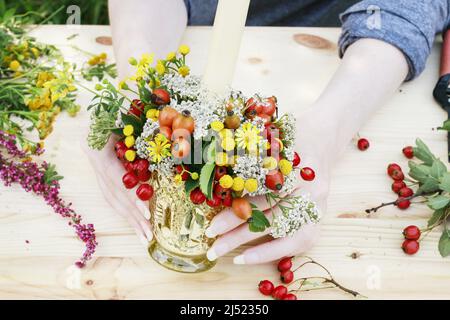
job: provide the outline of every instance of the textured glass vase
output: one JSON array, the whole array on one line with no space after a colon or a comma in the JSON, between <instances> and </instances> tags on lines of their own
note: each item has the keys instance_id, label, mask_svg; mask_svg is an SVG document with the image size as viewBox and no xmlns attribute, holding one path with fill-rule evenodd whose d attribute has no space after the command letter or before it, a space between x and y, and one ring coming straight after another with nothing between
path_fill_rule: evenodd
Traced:
<instances>
[{"instance_id":1,"label":"textured glass vase","mask_svg":"<svg viewBox=\"0 0 450 320\"><path fill-rule=\"evenodd\" d=\"M193 273L204 271L211 268L216 264L207 259L206 253L211 246L214 240L206 237L205 232L215 214L221 211L221 208L212 208L205 204L199 205L194 205L187 194L183 183L178 185L172 179L157 175L154 179L154 195L150 202L150 221L153 228L154 238L149 247L149 253L153 259L166 268L180 272Z\"/></svg>"}]
</instances>

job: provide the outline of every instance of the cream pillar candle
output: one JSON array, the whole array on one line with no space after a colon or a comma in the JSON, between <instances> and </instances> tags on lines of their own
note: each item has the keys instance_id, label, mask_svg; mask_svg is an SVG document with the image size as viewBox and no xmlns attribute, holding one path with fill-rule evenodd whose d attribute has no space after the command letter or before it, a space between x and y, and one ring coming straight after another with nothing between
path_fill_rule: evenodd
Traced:
<instances>
[{"instance_id":1,"label":"cream pillar candle","mask_svg":"<svg viewBox=\"0 0 450 320\"><path fill-rule=\"evenodd\" d=\"M211 39L206 67L203 78L203 82L210 91L220 94L225 92L232 82L235 70L241 42L247 16L250 0L219 0L214 22L213 30Z\"/></svg>"}]
</instances>

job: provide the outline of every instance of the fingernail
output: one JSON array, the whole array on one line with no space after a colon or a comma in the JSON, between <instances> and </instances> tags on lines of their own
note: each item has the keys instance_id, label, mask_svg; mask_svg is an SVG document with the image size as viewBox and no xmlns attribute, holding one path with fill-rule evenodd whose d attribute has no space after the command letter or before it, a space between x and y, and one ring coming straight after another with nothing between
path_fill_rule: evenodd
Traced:
<instances>
[{"instance_id":1,"label":"fingernail","mask_svg":"<svg viewBox=\"0 0 450 320\"><path fill-rule=\"evenodd\" d=\"M146 236L148 241L151 241L153 237L153 235L149 227L146 223L142 222L140 222L140 224Z\"/></svg>"},{"instance_id":2,"label":"fingernail","mask_svg":"<svg viewBox=\"0 0 450 320\"><path fill-rule=\"evenodd\" d=\"M141 242L144 246L146 248L148 248L149 242L143 235L139 235L139 238Z\"/></svg>"},{"instance_id":3,"label":"fingernail","mask_svg":"<svg viewBox=\"0 0 450 320\"><path fill-rule=\"evenodd\" d=\"M245 264L245 260L244 255L239 255L235 257L234 256L233 263L236 264Z\"/></svg>"},{"instance_id":4,"label":"fingernail","mask_svg":"<svg viewBox=\"0 0 450 320\"><path fill-rule=\"evenodd\" d=\"M217 259L218 257L222 256L228 252L229 251L229 247L227 244L223 243L221 244L219 244L215 245L207 251L207 256L208 260L213 261Z\"/></svg>"},{"instance_id":5,"label":"fingernail","mask_svg":"<svg viewBox=\"0 0 450 320\"><path fill-rule=\"evenodd\" d=\"M205 235L209 238L213 238L220 234L223 230L225 226L225 224L221 221L217 221L219 222L213 223L205 230Z\"/></svg>"},{"instance_id":6,"label":"fingernail","mask_svg":"<svg viewBox=\"0 0 450 320\"><path fill-rule=\"evenodd\" d=\"M145 205L143 201L139 200L136 200L136 205L142 214L146 219L150 219L150 213L149 208Z\"/></svg>"}]
</instances>

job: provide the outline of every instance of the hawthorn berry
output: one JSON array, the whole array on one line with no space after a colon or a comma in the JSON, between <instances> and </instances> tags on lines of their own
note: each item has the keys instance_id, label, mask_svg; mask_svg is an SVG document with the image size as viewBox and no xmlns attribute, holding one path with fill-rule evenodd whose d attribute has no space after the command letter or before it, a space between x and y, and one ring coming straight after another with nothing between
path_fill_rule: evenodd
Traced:
<instances>
[{"instance_id":1,"label":"hawthorn berry","mask_svg":"<svg viewBox=\"0 0 450 320\"><path fill-rule=\"evenodd\" d=\"M406 147L402 149L402 151L406 158L411 159L414 157L414 153L413 148L412 146L406 146Z\"/></svg>"},{"instance_id":2,"label":"hawthorn berry","mask_svg":"<svg viewBox=\"0 0 450 320\"><path fill-rule=\"evenodd\" d=\"M404 176L403 172L398 170L393 170L391 176L391 178L397 181L403 181L405 177Z\"/></svg>"},{"instance_id":3,"label":"hawthorn berry","mask_svg":"<svg viewBox=\"0 0 450 320\"><path fill-rule=\"evenodd\" d=\"M392 163L388 165L387 169L387 173L390 177L391 176L394 170L401 171L402 171L401 167L398 164Z\"/></svg>"},{"instance_id":4,"label":"hawthorn berry","mask_svg":"<svg viewBox=\"0 0 450 320\"><path fill-rule=\"evenodd\" d=\"M274 289L274 286L272 282L268 280L261 280L258 286L259 291L264 295L268 296L271 295Z\"/></svg>"},{"instance_id":5,"label":"hawthorn berry","mask_svg":"<svg viewBox=\"0 0 450 320\"><path fill-rule=\"evenodd\" d=\"M407 187L405 187L401 189L398 194L399 194L400 197L406 198L411 197L414 193L414 192L411 188Z\"/></svg>"},{"instance_id":6,"label":"hawthorn berry","mask_svg":"<svg viewBox=\"0 0 450 320\"><path fill-rule=\"evenodd\" d=\"M212 199L207 199L206 202L207 205L213 208L219 207L221 205L222 199L218 196L214 194Z\"/></svg>"},{"instance_id":7,"label":"hawthorn berry","mask_svg":"<svg viewBox=\"0 0 450 320\"><path fill-rule=\"evenodd\" d=\"M232 205L233 199L231 195L231 193L225 197L222 201L222 205L226 207L231 207Z\"/></svg>"},{"instance_id":8,"label":"hawthorn berry","mask_svg":"<svg viewBox=\"0 0 450 320\"><path fill-rule=\"evenodd\" d=\"M151 185L147 184L141 184L136 191L136 194L139 199L143 201L147 201L151 199L153 197L154 191L153 187Z\"/></svg>"},{"instance_id":9,"label":"hawthorn berry","mask_svg":"<svg viewBox=\"0 0 450 320\"><path fill-rule=\"evenodd\" d=\"M278 262L278 263L277 267L280 272L286 271L291 269L292 265L292 258L290 257L286 257L282 259Z\"/></svg>"},{"instance_id":10,"label":"hawthorn berry","mask_svg":"<svg viewBox=\"0 0 450 320\"><path fill-rule=\"evenodd\" d=\"M279 191L283 187L284 181L284 177L282 173L277 170L273 170L266 175L265 183L266 187L272 190Z\"/></svg>"},{"instance_id":11,"label":"hawthorn berry","mask_svg":"<svg viewBox=\"0 0 450 320\"><path fill-rule=\"evenodd\" d=\"M124 185L127 189L131 189L135 187L138 183L139 181L136 175L132 172L128 172L126 173L125 173L122 179Z\"/></svg>"},{"instance_id":12,"label":"hawthorn berry","mask_svg":"<svg viewBox=\"0 0 450 320\"><path fill-rule=\"evenodd\" d=\"M418 251L420 247L418 242L419 241L406 239L402 244L402 248L405 253L409 255L412 255L418 252Z\"/></svg>"},{"instance_id":13,"label":"hawthorn berry","mask_svg":"<svg viewBox=\"0 0 450 320\"><path fill-rule=\"evenodd\" d=\"M392 184L392 191L398 194L399 193L401 189L406 187L406 183L405 185L404 181L394 181Z\"/></svg>"},{"instance_id":14,"label":"hawthorn berry","mask_svg":"<svg viewBox=\"0 0 450 320\"><path fill-rule=\"evenodd\" d=\"M399 209L404 210L410 207L411 202L408 200L401 197L397 199L396 205Z\"/></svg>"},{"instance_id":15,"label":"hawthorn berry","mask_svg":"<svg viewBox=\"0 0 450 320\"><path fill-rule=\"evenodd\" d=\"M120 141L116 142L116 143L114 147L114 149L116 152L116 154L118 150L123 149L128 149L125 144L124 141Z\"/></svg>"},{"instance_id":16,"label":"hawthorn berry","mask_svg":"<svg viewBox=\"0 0 450 320\"><path fill-rule=\"evenodd\" d=\"M123 162L123 166L127 172L134 172L134 162L130 162L126 161L127 162Z\"/></svg>"},{"instance_id":17,"label":"hawthorn berry","mask_svg":"<svg viewBox=\"0 0 450 320\"><path fill-rule=\"evenodd\" d=\"M303 180L307 181L311 181L315 179L315 173L313 169L308 167L305 167L301 169L300 174Z\"/></svg>"},{"instance_id":18,"label":"hawthorn berry","mask_svg":"<svg viewBox=\"0 0 450 320\"><path fill-rule=\"evenodd\" d=\"M224 166L216 166L215 168L214 179L218 181L219 180L225 175L227 174L227 168Z\"/></svg>"},{"instance_id":19,"label":"hawthorn berry","mask_svg":"<svg viewBox=\"0 0 450 320\"><path fill-rule=\"evenodd\" d=\"M420 230L417 226L413 225L410 225L403 230L403 234L405 238L405 239L412 240L417 240L419 239L421 235L421 231Z\"/></svg>"},{"instance_id":20,"label":"hawthorn berry","mask_svg":"<svg viewBox=\"0 0 450 320\"><path fill-rule=\"evenodd\" d=\"M289 293L285 295L282 299L283 300L297 300L297 296L295 294Z\"/></svg>"},{"instance_id":21,"label":"hawthorn berry","mask_svg":"<svg viewBox=\"0 0 450 320\"><path fill-rule=\"evenodd\" d=\"M278 285L280 286L275 287L272 292L272 297L277 300L281 300L286 295L288 291L286 286L282 285Z\"/></svg>"},{"instance_id":22,"label":"hawthorn berry","mask_svg":"<svg viewBox=\"0 0 450 320\"><path fill-rule=\"evenodd\" d=\"M358 149L362 151L364 151L368 149L370 145L369 141L367 139L363 138L362 138L358 140L357 145Z\"/></svg>"},{"instance_id":23,"label":"hawthorn berry","mask_svg":"<svg viewBox=\"0 0 450 320\"><path fill-rule=\"evenodd\" d=\"M201 204L206 201L206 197L202 192L199 187L198 187L191 191L190 196L190 200L195 204Z\"/></svg>"},{"instance_id":24,"label":"hawthorn berry","mask_svg":"<svg viewBox=\"0 0 450 320\"><path fill-rule=\"evenodd\" d=\"M280 278L283 283L287 284L293 281L294 277L294 273L290 270L286 270L280 273Z\"/></svg>"},{"instance_id":25,"label":"hawthorn berry","mask_svg":"<svg viewBox=\"0 0 450 320\"><path fill-rule=\"evenodd\" d=\"M158 89L154 89L151 95L151 102L157 105L166 105L170 103L170 95L168 91L164 89L160 88L156 88Z\"/></svg>"}]
</instances>

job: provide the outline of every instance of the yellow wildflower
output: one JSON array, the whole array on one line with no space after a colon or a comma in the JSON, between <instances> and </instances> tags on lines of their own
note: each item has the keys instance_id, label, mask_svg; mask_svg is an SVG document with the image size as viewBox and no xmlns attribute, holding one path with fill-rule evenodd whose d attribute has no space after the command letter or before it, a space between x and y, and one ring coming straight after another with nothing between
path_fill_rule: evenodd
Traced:
<instances>
[{"instance_id":1,"label":"yellow wildflower","mask_svg":"<svg viewBox=\"0 0 450 320\"><path fill-rule=\"evenodd\" d=\"M129 89L128 84L127 86L126 80L123 80L119 82L118 87L119 90L125 90Z\"/></svg>"},{"instance_id":2,"label":"yellow wildflower","mask_svg":"<svg viewBox=\"0 0 450 320\"><path fill-rule=\"evenodd\" d=\"M243 179L244 178L239 177L235 177L233 181L232 189L237 192L243 191L245 183Z\"/></svg>"},{"instance_id":3,"label":"yellow wildflower","mask_svg":"<svg viewBox=\"0 0 450 320\"><path fill-rule=\"evenodd\" d=\"M286 176L290 174L292 171L292 163L285 159L281 159L279 163L279 167L282 174Z\"/></svg>"},{"instance_id":4,"label":"yellow wildflower","mask_svg":"<svg viewBox=\"0 0 450 320\"><path fill-rule=\"evenodd\" d=\"M160 133L155 136L154 140L149 142L148 145L149 143L148 151L149 149L149 155L152 159L152 161L158 163L164 158L171 156L170 149L170 144L169 140L162 134Z\"/></svg>"},{"instance_id":5,"label":"yellow wildflower","mask_svg":"<svg viewBox=\"0 0 450 320\"><path fill-rule=\"evenodd\" d=\"M133 150L127 150L125 153L125 159L129 161L129 162L133 162L135 160L136 156L136 152Z\"/></svg>"},{"instance_id":6,"label":"yellow wildflower","mask_svg":"<svg viewBox=\"0 0 450 320\"><path fill-rule=\"evenodd\" d=\"M224 124L220 121L214 121L211 123L211 127L214 131L219 132L223 129L224 129Z\"/></svg>"},{"instance_id":7,"label":"yellow wildflower","mask_svg":"<svg viewBox=\"0 0 450 320\"><path fill-rule=\"evenodd\" d=\"M234 150L235 146L235 142L233 138L229 137L227 137L223 139L221 143L221 147L226 151L230 151Z\"/></svg>"},{"instance_id":8,"label":"yellow wildflower","mask_svg":"<svg viewBox=\"0 0 450 320\"><path fill-rule=\"evenodd\" d=\"M128 59L129 64L133 66L136 66L137 64L137 60L135 58L131 57Z\"/></svg>"},{"instance_id":9,"label":"yellow wildflower","mask_svg":"<svg viewBox=\"0 0 450 320\"><path fill-rule=\"evenodd\" d=\"M277 160L273 157L265 157L262 162L263 168L270 170L273 170L277 168Z\"/></svg>"},{"instance_id":10,"label":"yellow wildflower","mask_svg":"<svg viewBox=\"0 0 450 320\"><path fill-rule=\"evenodd\" d=\"M218 166L224 166L228 164L228 155L226 153L222 152L218 152L215 157L215 161Z\"/></svg>"},{"instance_id":11,"label":"yellow wildflower","mask_svg":"<svg viewBox=\"0 0 450 320\"><path fill-rule=\"evenodd\" d=\"M232 187L233 185L233 178L229 175L225 175L221 177L219 181L220 186L227 189Z\"/></svg>"},{"instance_id":12,"label":"yellow wildflower","mask_svg":"<svg viewBox=\"0 0 450 320\"><path fill-rule=\"evenodd\" d=\"M94 56L88 60L88 64L91 66L94 66L100 63L100 60L98 56Z\"/></svg>"},{"instance_id":13,"label":"yellow wildflower","mask_svg":"<svg viewBox=\"0 0 450 320\"><path fill-rule=\"evenodd\" d=\"M124 141L126 146L129 148L130 148L135 144L135 140L134 136L128 136L124 139L126 140Z\"/></svg>"},{"instance_id":14,"label":"yellow wildflower","mask_svg":"<svg viewBox=\"0 0 450 320\"><path fill-rule=\"evenodd\" d=\"M256 179L250 179L246 180L244 185L246 190L249 192L253 192L257 191L258 187L258 183Z\"/></svg>"},{"instance_id":15,"label":"yellow wildflower","mask_svg":"<svg viewBox=\"0 0 450 320\"><path fill-rule=\"evenodd\" d=\"M198 180L199 176L200 175L196 172L192 172L190 175L193 180Z\"/></svg>"},{"instance_id":16,"label":"yellow wildflower","mask_svg":"<svg viewBox=\"0 0 450 320\"><path fill-rule=\"evenodd\" d=\"M131 125L126 125L123 129L123 134L126 136L131 136L134 132L134 127Z\"/></svg>"},{"instance_id":17,"label":"yellow wildflower","mask_svg":"<svg viewBox=\"0 0 450 320\"><path fill-rule=\"evenodd\" d=\"M166 60L171 61L171 62L175 60L176 58L176 54L175 52L171 52L167 54Z\"/></svg>"},{"instance_id":18,"label":"yellow wildflower","mask_svg":"<svg viewBox=\"0 0 450 320\"><path fill-rule=\"evenodd\" d=\"M159 75L163 75L166 71L166 69L162 61L160 60L159 60L155 67L156 71Z\"/></svg>"},{"instance_id":19,"label":"yellow wildflower","mask_svg":"<svg viewBox=\"0 0 450 320\"><path fill-rule=\"evenodd\" d=\"M222 139L231 138L233 137L233 131L229 129L222 129L219 133L219 135Z\"/></svg>"},{"instance_id":20,"label":"yellow wildflower","mask_svg":"<svg viewBox=\"0 0 450 320\"><path fill-rule=\"evenodd\" d=\"M19 62L20 61L14 60L12 61L11 61L9 65L9 69L13 71L17 71L20 67L21 66Z\"/></svg>"},{"instance_id":21,"label":"yellow wildflower","mask_svg":"<svg viewBox=\"0 0 450 320\"><path fill-rule=\"evenodd\" d=\"M176 174L174 178L174 180L175 184L179 185L183 180L182 179L182 175L180 174Z\"/></svg>"},{"instance_id":22,"label":"yellow wildflower","mask_svg":"<svg viewBox=\"0 0 450 320\"><path fill-rule=\"evenodd\" d=\"M155 109L149 109L146 114L146 118L149 119L153 119L151 120L156 121L158 119L159 115L159 110Z\"/></svg>"},{"instance_id":23,"label":"yellow wildflower","mask_svg":"<svg viewBox=\"0 0 450 320\"><path fill-rule=\"evenodd\" d=\"M189 67L185 65L183 66L181 66L178 70L178 72L181 76L186 77L188 74L189 76L190 71Z\"/></svg>"},{"instance_id":24,"label":"yellow wildflower","mask_svg":"<svg viewBox=\"0 0 450 320\"><path fill-rule=\"evenodd\" d=\"M260 135L260 130L255 126L251 123L244 123L240 129L236 130L235 138L237 144L239 148L250 151L254 151L258 149L258 145L262 137Z\"/></svg>"},{"instance_id":25,"label":"yellow wildflower","mask_svg":"<svg viewBox=\"0 0 450 320\"><path fill-rule=\"evenodd\" d=\"M181 45L179 48L179 52L183 55L185 55L189 54L190 50L189 46L185 45Z\"/></svg>"},{"instance_id":26,"label":"yellow wildflower","mask_svg":"<svg viewBox=\"0 0 450 320\"><path fill-rule=\"evenodd\" d=\"M151 64L153 63L153 54L143 54L141 57L141 59L138 64L138 66L143 67L147 67Z\"/></svg>"}]
</instances>

